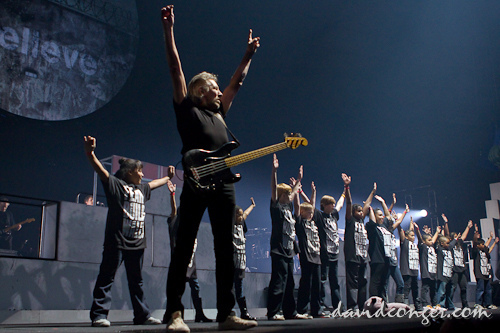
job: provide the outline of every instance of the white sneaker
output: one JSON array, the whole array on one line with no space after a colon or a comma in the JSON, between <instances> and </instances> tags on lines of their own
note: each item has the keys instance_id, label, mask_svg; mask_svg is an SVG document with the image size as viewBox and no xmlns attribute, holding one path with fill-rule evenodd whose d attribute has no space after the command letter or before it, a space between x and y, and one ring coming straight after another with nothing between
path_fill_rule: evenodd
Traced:
<instances>
[{"instance_id":1,"label":"white sneaker","mask_svg":"<svg viewBox=\"0 0 500 333\"><path fill-rule=\"evenodd\" d=\"M111 325L110 321L105 318L100 318L102 319L99 319L92 321L92 327L110 327Z\"/></svg>"},{"instance_id":2,"label":"white sneaker","mask_svg":"<svg viewBox=\"0 0 500 333\"><path fill-rule=\"evenodd\" d=\"M310 318L308 314L300 314L298 313L294 315L291 319L313 319L312 315Z\"/></svg>"},{"instance_id":3,"label":"white sneaker","mask_svg":"<svg viewBox=\"0 0 500 333\"><path fill-rule=\"evenodd\" d=\"M488 306L488 309L493 309L491 310L497 309L497 306L493 305Z\"/></svg>"},{"instance_id":4,"label":"white sneaker","mask_svg":"<svg viewBox=\"0 0 500 333\"><path fill-rule=\"evenodd\" d=\"M242 319L236 316L234 311L232 311L228 316L224 322L220 322L219 325L219 330L243 330L258 326L258 325L257 321L253 320L248 320Z\"/></svg>"},{"instance_id":5,"label":"white sneaker","mask_svg":"<svg viewBox=\"0 0 500 333\"><path fill-rule=\"evenodd\" d=\"M484 307L483 306L479 304L475 304L474 307L476 309L484 309Z\"/></svg>"},{"instance_id":6,"label":"white sneaker","mask_svg":"<svg viewBox=\"0 0 500 333\"><path fill-rule=\"evenodd\" d=\"M184 332L189 333L190 331L189 327L187 326L183 320L181 311L175 311L172 315L167 325L167 331L170 332Z\"/></svg>"},{"instance_id":7,"label":"white sneaker","mask_svg":"<svg viewBox=\"0 0 500 333\"><path fill-rule=\"evenodd\" d=\"M162 324L162 321L153 317L150 317L141 324L143 325L158 325Z\"/></svg>"},{"instance_id":8,"label":"white sneaker","mask_svg":"<svg viewBox=\"0 0 500 333\"><path fill-rule=\"evenodd\" d=\"M267 319L274 321L284 321L285 319L283 315L279 314L275 314L275 315Z\"/></svg>"}]
</instances>

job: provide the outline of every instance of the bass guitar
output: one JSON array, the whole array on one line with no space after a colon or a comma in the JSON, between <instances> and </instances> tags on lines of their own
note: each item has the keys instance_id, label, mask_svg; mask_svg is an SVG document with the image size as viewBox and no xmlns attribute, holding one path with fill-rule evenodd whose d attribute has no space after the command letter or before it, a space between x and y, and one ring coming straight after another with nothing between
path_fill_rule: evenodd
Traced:
<instances>
[{"instance_id":1,"label":"bass guitar","mask_svg":"<svg viewBox=\"0 0 500 333\"><path fill-rule=\"evenodd\" d=\"M15 224L2 230L0 230L0 235L9 232L11 230L16 228L21 225L35 221L35 219L34 218L30 218Z\"/></svg>"},{"instance_id":2,"label":"bass guitar","mask_svg":"<svg viewBox=\"0 0 500 333\"><path fill-rule=\"evenodd\" d=\"M194 149L187 151L184 155L182 160L185 179L194 191L200 193L206 193L218 189L223 185L237 182L241 179L241 175L232 173L229 169L233 167L287 148L295 149L300 146L307 146L308 142L306 138L301 137L299 133L292 136L286 136L284 142L262 148L235 156L230 156L230 152L240 145L233 141L225 144L217 150L210 151L201 149Z\"/></svg>"}]
</instances>

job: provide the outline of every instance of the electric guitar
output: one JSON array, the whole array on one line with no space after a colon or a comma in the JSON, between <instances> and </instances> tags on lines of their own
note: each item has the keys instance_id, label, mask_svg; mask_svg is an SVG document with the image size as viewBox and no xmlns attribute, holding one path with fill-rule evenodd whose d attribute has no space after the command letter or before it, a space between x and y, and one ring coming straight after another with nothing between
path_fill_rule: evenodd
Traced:
<instances>
[{"instance_id":1,"label":"electric guitar","mask_svg":"<svg viewBox=\"0 0 500 333\"><path fill-rule=\"evenodd\" d=\"M20 225L22 225L26 223L30 223L36 220L34 218L30 218L15 224L2 230L0 230L0 235L3 234L4 234L15 228L16 228Z\"/></svg>"},{"instance_id":2,"label":"electric guitar","mask_svg":"<svg viewBox=\"0 0 500 333\"><path fill-rule=\"evenodd\" d=\"M284 142L262 148L235 156L230 156L231 151L240 145L233 141L227 143L218 149L211 151L200 149L192 149L185 153L182 160L184 171L185 179L194 191L200 193L206 193L215 190L225 184L235 183L241 179L241 175L232 173L229 168L239 165L264 156L287 148L295 149L300 146L307 146L308 142L306 138L301 137L299 133L292 136L286 136Z\"/></svg>"}]
</instances>

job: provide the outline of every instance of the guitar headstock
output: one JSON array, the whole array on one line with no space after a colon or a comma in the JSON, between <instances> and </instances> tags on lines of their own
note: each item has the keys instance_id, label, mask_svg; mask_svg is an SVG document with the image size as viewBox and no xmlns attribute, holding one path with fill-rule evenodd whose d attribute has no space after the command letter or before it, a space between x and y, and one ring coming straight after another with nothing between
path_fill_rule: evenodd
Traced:
<instances>
[{"instance_id":1,"label":"guitar headstock","mask_svg":"<svg viewBox=\"0 0 500 333\"><path fill-rule=\"evenodd\" d=\"M306 146L308 145L308 141L306 138L302 137L300 133L292 133L291 135L287 135L285 132L285 142L289 148L294 149L302 145L302 146Z\"/></svg>"}]
</instances>

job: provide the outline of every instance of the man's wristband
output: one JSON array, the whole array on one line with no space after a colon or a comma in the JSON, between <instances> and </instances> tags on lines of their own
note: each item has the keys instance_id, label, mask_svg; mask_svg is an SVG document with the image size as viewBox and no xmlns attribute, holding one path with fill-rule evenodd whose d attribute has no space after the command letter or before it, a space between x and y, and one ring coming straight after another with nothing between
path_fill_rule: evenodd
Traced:
<instances>
[{"instance_id":1,"label":"man's wristband","mask_svg":"<svg viewBox=\"0 0 500 333\"><path fill-rule=\"evenodd\" d=\"M175 196L175 192L171 192L171 196Z\"/></svg>"}]
</instances>

